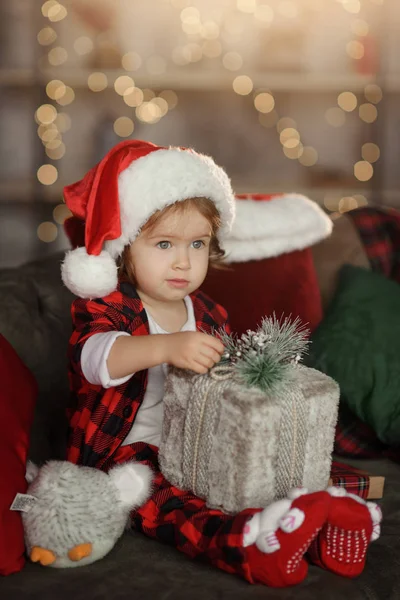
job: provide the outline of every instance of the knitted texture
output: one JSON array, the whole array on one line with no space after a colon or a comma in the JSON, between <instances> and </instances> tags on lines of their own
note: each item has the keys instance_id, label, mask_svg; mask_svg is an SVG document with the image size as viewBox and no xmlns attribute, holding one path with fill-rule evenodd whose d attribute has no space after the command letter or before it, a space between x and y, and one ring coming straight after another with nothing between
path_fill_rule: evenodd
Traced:
<instances>
[{"instance_id":1,"label":"knitted texture","mask_svg":"<svg viewBox=\"0 0 400 600\"><path fill-rule=\"evenodd\" d=\"M247 508L263 508L274 500L285 497L292 487L305 486L311 491L323 490L328 484L339 398L339 388L332 379L321 373L301 365L293 365L285 383L280 386L279 392L263 392L255 387L249 388L238 381L232 368L217 365L204 376L172 367L167 377L164 399L164 413L163 430L159 453L160 467L165 477L179 488L190 491L207 501L208 506L230 513L236 513Z\"/></svg>"}]
</instances>

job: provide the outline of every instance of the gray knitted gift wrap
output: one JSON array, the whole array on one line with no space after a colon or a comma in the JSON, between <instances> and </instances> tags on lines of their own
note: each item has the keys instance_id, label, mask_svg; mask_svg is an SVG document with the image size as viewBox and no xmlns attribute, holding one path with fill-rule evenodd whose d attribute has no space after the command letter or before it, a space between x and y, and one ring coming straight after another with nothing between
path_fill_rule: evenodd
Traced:
<instances>
[{"instance_id":1,"label":"gray knitted gift wrap","mask_svg":"<svg viewBox=\"0 0 400 600\"><path fill-rule=\"evenodd\" d=\"M227 513L236 513L246 508L261 508L282 497L293 487L303 486L314 492L326 488L329 479L339 399L339 388L335 381L318 371L296 363L290 370L279 390L267 392L243 385L231 366L217 365L204 376L172 367L167 377L165 390L163 431L159 452L160 467L165 477L177 487L187 490L206 500L209 507L220 509Z\"/></svg>"}]
</instances>

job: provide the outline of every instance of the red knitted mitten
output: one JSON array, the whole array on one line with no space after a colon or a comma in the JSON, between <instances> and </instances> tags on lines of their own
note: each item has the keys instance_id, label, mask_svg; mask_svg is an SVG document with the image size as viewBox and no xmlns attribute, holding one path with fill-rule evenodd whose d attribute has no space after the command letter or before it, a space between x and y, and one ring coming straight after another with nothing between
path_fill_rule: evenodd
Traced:
<instances>
[{"instance_id":1,"label":"red knitted mitten","mask_svg":"<svg viewBox=\"0 0 400 600\"><path fill-rule=\"evenodd\" d=\"M328 488L332 498L327 521L311 546L308 554L310 559L314 564L340 575L351 578L359 575L364 569L367 549L370 542L379 538L380 532L380 522L382 518L381 510L377 504L365 501L354 494L350 494L342 488Z\"/></svg>"},{"instance_id":2,"label":"red knitted mitten","mask_svg":"<svg viewBox=\"0 0 400 600\"><path fill-rule=\"evenodd\" d=\"M275 502L264 510L255 514L245 526L243 543L246 548L248 562L254 582L265 584L272 587L283 587L298 584L307 576L308 567L304 555L326 521L331 501L330 495L326 492L318 492L309 494L304 490L293 490L288 498Z\"/></svg>"}]
</instances>

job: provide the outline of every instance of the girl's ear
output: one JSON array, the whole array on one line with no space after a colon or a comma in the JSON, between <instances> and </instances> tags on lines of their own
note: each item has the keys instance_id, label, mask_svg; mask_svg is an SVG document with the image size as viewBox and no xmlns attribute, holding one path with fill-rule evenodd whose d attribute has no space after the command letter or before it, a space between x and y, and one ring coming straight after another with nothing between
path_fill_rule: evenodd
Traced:
<instances>
[{"instance_id":1,"label":"girl's ear","mask_svg":"<svg viewBox=\"0 0 400 600\"><path fill-rule=\"evenodd\" d=\"M27 463L25 477L28 483L31 483L37 476L39 471L39 467L35 465L30 459Z\"/></svg>"}]
</instances>

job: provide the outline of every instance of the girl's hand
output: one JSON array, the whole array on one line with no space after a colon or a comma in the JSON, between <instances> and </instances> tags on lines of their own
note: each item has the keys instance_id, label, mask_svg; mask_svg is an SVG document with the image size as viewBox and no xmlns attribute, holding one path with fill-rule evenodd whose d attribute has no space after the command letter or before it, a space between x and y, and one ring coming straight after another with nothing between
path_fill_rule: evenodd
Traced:
<instances>
[{"instance_id":1,"label":"girl's hand","mask_svg":"<svg viewBox=\"0 0 400 600\"><path fill-rule=\"evenodd\" d=\"M221 341L215 337L201 332L181 332L165 335L166 353L166 362L176 367L192 370L200 374L205 374L212 367L219 362L225 349Z\"/></svg>"}]
</instances>

